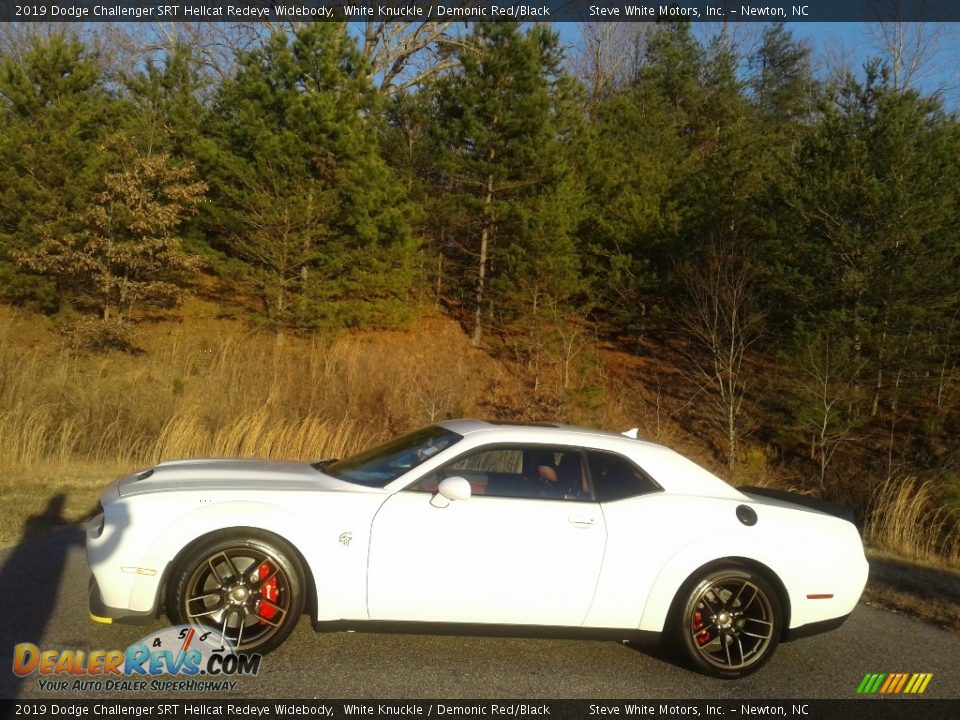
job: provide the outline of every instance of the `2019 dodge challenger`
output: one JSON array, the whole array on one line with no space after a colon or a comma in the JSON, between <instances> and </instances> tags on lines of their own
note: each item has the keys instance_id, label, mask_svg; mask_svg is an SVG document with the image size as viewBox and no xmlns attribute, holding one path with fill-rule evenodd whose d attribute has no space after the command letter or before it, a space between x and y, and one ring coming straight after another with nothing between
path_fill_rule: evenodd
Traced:
<instances>
[{"instance_id":1,"label":"2019 dodge challenger","mask_svg":"<svg viewBox=\"0 0 960 720\"><path fill-rule=\"evenodd\" d=\"M574 427L458 420L430 426L348 459L312 463L214 459L169 461L111 482L87 528L91 615L98 621L152 621L164 610L172 622L216 627L238 651L265 652L280 645L306 611L317 629L410 623L427 630L437 625L485 629L576 628L588 634L627 640L657 634L697 670L720 677L738 677L757 670L770 659L779 641L836 627L852 612L865 585L868 569L857 527L836 507L803 497L759 489L736 489L673 450L629 436Z\"/></svg>"}]
</instances>

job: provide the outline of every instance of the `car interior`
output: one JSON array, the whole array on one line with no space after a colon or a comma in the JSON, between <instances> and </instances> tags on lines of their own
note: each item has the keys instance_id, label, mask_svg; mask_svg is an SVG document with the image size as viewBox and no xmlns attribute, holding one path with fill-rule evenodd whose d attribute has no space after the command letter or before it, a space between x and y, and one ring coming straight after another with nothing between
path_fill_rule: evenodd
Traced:
<instances>
[{"instance_id":1,"label":"car interior","mask_svg":"<svg viewBox=\"0 0 960 720\"><path fill-rule=\"evenodd\" d=\"M447 477L461 476L470 482L472 494L524 498L545 498L571 500L592 500L589 478L582 450L571 448L512 448L486 448L454 462L420 480L411 490L435 492L440 482Z\"/></svg>"}]
</instances>

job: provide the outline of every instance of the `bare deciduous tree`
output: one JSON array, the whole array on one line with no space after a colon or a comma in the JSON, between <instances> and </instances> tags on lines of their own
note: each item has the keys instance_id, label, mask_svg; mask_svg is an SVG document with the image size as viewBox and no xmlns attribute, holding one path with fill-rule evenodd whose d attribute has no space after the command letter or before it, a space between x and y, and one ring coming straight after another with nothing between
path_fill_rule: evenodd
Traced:
<instances>
[{"instance_id":1,"label":"bare deciduous tree","mask_svg":"<svg viewBox=\"0 0 960 720\"><path fill-rule=\"evenodd\" d=\"M392 94L426 82L455 64L451 59L438 57L437 50L445 45L457 41L451 30L452 22L426 21L418 23L391 21L368 21L356 32L358 24L353 28L345 24L342 32L356 34L361 54L369 65L370 71L381 93ZM260 46L272 35L278 33L295 34L304 23L260 21L241 23L175 23L159 24L145 35L143 47L147 50L169 47L177 43L186 43L196 49L206 66L220 76L232 74L237 55Z\"/></svg>"},{"instance_id":2,"label":"bare deciduous tree","mask_svg":"<svg viewBox=\"0 0 960 720\"><path fill-rule=\"evenodd\" d=\"M424 83L456 65L456 59L450 55L438 56L437 50L445 45L458 42L451 30L453 22L426 21L417 23L372 20L365 23L360 43L360 52L368 62L381 93L393 94Z\"/></svg>"},{"instance_id":3,"label":"bare deciduous tree","mask_svg":"<svg viewBox=\"0 0 960 720\"><path fill-rule=\"evenodd\" d=\"M892 82L895 89L903 89L933 82L939 91L947 90L956 78L950 79L948 72L956 66L956 49L960 34L948 23L906 22L881 22L870 25L870 33L879 50L883 53L890 69Z\"/></svg>"},{"instance_id":4,"label":"bare deciduous tree","mask_svg":"<svg viewBox=\"0 0 960 720\"><path fill-rule=\"evenodd\" d=\"M205 196L206 184L195 179L193 164L178 165L166 154L141 155L134 149L127 136L117 133L103 150L117 154L114 172L107 173L104 179L105 190L93 196L79 219L80 231L60 236L47 235L43 242L18 256L19 263L33 271L55 277L63 290L69 290L73 299L97 309L103 320L124 322L136 306L143 304L174 305L186 293L178 281L178 274L194 272L200 267L200 259L184 251L179 231L183 223L194 214Z\"/></svg>"},{"instance_id":5,"label":"bare deciduous tree","mask_svg":"<svg viewBox=\"0 0 960 720\"><path fill-rule=\"evenodd\" d=\"M862 398L859 381L865 362L854 349L852 341L835 338L828 331L812 332L804 344L801 375L796 381L797 418L802 432L810 434L810 458L818 462L820 491L824 490L827 468L837 450L857 423L856 407Z\"/></svg>"},{"instance_id":6,"label":"bare deciduous tree","mask_svg":"<svg viewBox=\"0 0 960 720\"><path fill-rule=\"evenodd\" d=\"M81 37L101 58L110 75L118 75L141 67L148 59L158 63L176 47L188 47L202 72L216 81L221 81L234 73L238 56L261 45L271 33L283 29L280 23L255 22L233 23L203 22L160 22L156 23L92 23L94 28L79 26L77 30ZM0 29L0 47L9 43L12 34Z\"/></svg>"},{"instance_id":7,"label":"bare deciduous tree","mask_svg":"<svg viewBox=\"0 0 960 720\"><path fill-rule=\"evenodd\" d=\"M732 472L735 468L738 446L743 433L742 408L749 385L745 362L748 350L760 338L763 315L757 308L753 291L755 272L752 262L743 252L730 246L717 242L710 247L702 259L682 265L678 271L690 297L689 306L681 321L693 344L690 356L700 388L712 402L718 427L722 430L726 443L727 465Z\"/></svg>"},{"instance_id":8,"label":"bare deciduous tree","mask_svg":"<svg viewBox=\"0 0 960 720\"><path fill-rule=\"evenodd\" d=\"M726 22L697 22L695 26L695 32L702 40L704 47L721 46L731 51L735 51L738 56L745 59L753 55L763 42L763 27L760 23Z\"/></svg>"},{"instance_id":9,"label":"bare deciduous tree","mask_svg":"<svg viewBox=\"0 0 960 720\"><path fill-rule=\"evenodd\" d=\"M593 98L601 98L626 86L637 77L645 55L647 35L653 25L649 23L609 22L582 23L579 41L573 52L573 68L576 75L587 85Z\"/></svg>"}]
</instances>

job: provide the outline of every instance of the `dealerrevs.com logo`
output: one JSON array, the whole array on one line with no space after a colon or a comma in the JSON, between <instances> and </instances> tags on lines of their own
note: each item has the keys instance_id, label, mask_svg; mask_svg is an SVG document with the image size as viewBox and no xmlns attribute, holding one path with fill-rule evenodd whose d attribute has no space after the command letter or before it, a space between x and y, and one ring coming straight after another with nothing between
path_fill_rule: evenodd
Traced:
<instances>
[{"instance_id":1,"label":"dealerrevs.com logo","mask_svg":"<svg viewBox=\"0 0 960 720\"><path fill-rule=\"evenodd\" d=\"M237 685L236 676L254 676L259 673L262 657L258 654L237 653L216 630L177 626L151 634L123 650L43 649L32 643L19 643L14 647L13 673L21 678L37 675L39 690L54 691L191 691L233 691ZM159 679L164 675L185 678L181 679Z\"/></svg>"}]
</instances>

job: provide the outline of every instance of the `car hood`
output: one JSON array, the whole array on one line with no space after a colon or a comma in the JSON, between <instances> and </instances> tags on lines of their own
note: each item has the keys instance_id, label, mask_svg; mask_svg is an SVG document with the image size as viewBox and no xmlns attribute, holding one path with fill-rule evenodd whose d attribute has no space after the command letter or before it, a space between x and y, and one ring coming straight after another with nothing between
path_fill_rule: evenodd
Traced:
<instances>
[{"instance_id":1,"label":"car hood","mask_svg":"<svg viewBox=\"0 0 960 720\"><path fill-rule=\"evenodd\" d=\"M117 489L121 497L139 494L170 491L252 490L257 491L370 491L370 488L345 482L324 474L312 467L309 463L284 461L220 459L190 459L164 462L150 469L125 476L119 480Z\"/></svg>"}]
</instances>

